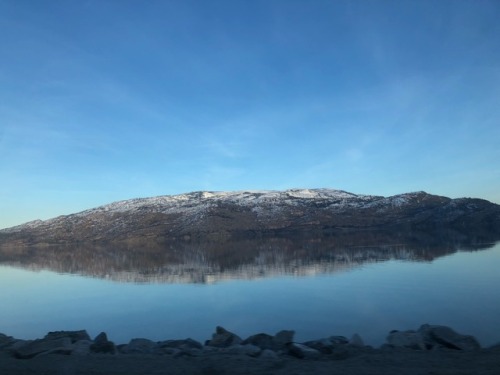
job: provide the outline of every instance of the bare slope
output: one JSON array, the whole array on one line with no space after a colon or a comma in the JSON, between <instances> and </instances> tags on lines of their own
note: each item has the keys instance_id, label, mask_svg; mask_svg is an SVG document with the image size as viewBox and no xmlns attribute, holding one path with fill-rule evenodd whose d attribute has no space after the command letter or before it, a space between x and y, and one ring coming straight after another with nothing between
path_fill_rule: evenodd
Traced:
<instances>
[{"instance_id":1,"label":"bare slope","mask_svg":"<svg viewBox=\"0 0 500 375\"><path fill-rule=\"evenodd\" d=\"M354 194L343 191L327 189L294 189L283 191L195 192L186 194L127 200L113 203L74 214L43 221L35 221L0 231L0 245L33 245L99 241L111 241L147 237L170 239L220 240L230 238L313 234L326 234L341 230L404 229L433 229L437 227L450 228L460 231L482 231L490 233L500 233L500 206L484 200L467 198L455 199L418 192L386 197Z\"/></svg>"}]
</instances>

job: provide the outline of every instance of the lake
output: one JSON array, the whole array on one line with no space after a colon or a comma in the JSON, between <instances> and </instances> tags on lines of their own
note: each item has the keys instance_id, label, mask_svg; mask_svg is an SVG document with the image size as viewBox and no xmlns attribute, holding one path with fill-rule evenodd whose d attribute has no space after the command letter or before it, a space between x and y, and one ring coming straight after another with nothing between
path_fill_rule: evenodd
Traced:
<instances>
[{"instance_id":1,"label":"lake","mask_svg":"<svg viewBox=\"0 0 500 375\"><path fill-rule=\"evenodd\" d=\"M360 236L296 239L279 238L203 244L184 243L170 244L140 240L117 245L0 249L0 332L24 339L41 337L49 331L86 329L92 337L104 330L114 342L125 343L132 338L143 337L156 340L191 337L200 341L208 339L218 324L244 337L261 332L273 334L282 329L294 329L298 342L333 335L349 336L358 332L367 344L380 346L390 330L416 329L423 323L448 325L462 333L473 334L484 347L500 342L500 271L500 243L482 243L477 240L440 239L409 236L375 236L364 234Z\"/></svg>"}]
</instances>

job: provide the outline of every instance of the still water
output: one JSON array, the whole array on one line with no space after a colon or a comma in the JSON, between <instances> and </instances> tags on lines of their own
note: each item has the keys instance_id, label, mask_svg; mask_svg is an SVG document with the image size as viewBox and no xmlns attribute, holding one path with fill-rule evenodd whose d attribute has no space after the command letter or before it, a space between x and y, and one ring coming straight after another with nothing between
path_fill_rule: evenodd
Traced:
<instances>
[{"instance_id":1,"label":"still water","mask_svg":"<svg viewBox=\"0 0 500 375\"><path fill-rule=\"evenodd\" d=\"M263 332L273 334L282 329L294 329L298 341L334 335L350 336L358 332L367 344L380 346L390 330L416 329L423 323L448 325L462 333L473 334L484 347L500 341L500 243L465 249L459 244L427 246L398 244L379 246L311 241L302 242L278 240L254 242L250 241L224 245L147 248L135 243L124 249L95 248L0 250L0 332L19 338L41 338L47 331L86 329L92 337L104 330L110 339L123 344L132 338L145 337L154 340L191 337L203 341L209 338L217 324L242 336Z\"/></svg>"}]
</instances>

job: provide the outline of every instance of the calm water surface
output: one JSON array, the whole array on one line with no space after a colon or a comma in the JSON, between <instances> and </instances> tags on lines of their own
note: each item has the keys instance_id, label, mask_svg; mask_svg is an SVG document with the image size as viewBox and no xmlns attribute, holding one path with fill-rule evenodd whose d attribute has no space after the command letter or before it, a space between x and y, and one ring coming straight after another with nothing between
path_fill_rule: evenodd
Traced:
<instances>
[{"instance_id":1,"label":"calm water surface","mask_svg":"<svg viewBox=\"0 0 500 375\"><path fill-rule=\"evenodd\" d=\"M500 266L500 243L488 248L475 251L457 251L435 257L418 255L402 247L377 253L377 249L351 250L320 255L312 262L299 262L296 257L289 261L280 251L251 256L251 261L231 267L212 264L205 274L198 269L200 260L207 262L205 255L197 253L197 263L191 258L176 262L174 275L163 259L157 268L116 270L117 266L107 265L108 274L98 267L102 260L97 259L92 272L84 271L76 265L71 269L63 267L46 254L39 257L46 262L41 265L24 254L16 264L12 254L3 256L0 266L0 331L18 338L42 337L47 331L86 329L93 336L104 330L114 342L125 343L131 338L145 337L155 340L190 337L202 341L209 338L218 324L242 336L263 332L272 334L282 329L294 329L298 341L334 335L350 336L358 332L368 344L377 346L383 343L388 332L393 329L416 329L423 323L450 325L458 331L475 335L484 347L500 341ZM69 270L63 274L61 267Z\"/></svg>"}]
</instances>

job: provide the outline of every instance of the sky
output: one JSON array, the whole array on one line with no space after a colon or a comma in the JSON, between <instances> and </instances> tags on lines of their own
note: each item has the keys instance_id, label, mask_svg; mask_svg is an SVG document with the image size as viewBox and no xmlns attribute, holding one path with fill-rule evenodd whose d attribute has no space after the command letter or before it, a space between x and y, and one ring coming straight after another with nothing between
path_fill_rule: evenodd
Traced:
<instances>
[{"instance_id":1,"label":"sky","mask_svg":"<svg viewBox=\"0 0 500 375\"><path fill-rule=\"evenodd\" d=\"M500 1L422 0L334 1L312 0L115 0L0 0L0 228L76 212L122 199L209 190L279 190L291 188L335 188L355 193L387 196L419 190L451 197L477 197L500 203Z\"/></svg>"}]
</instances>

